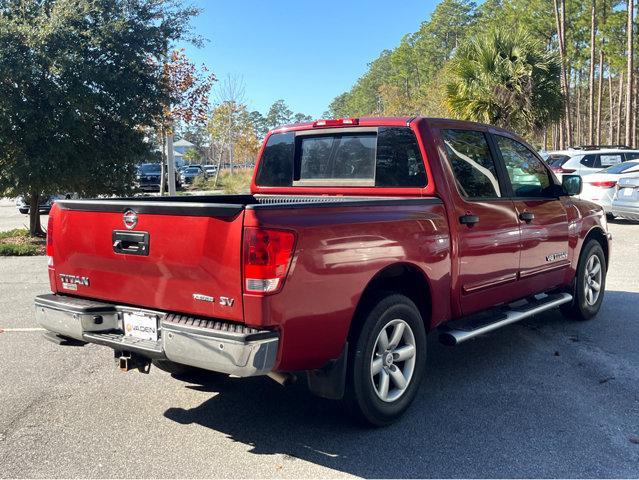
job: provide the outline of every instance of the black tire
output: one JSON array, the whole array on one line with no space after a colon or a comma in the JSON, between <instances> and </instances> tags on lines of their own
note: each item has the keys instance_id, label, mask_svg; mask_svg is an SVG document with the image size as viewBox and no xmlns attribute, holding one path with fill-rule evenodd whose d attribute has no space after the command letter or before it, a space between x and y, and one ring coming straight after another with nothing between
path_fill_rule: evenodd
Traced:
<instances>
[{"instance_id":1,"label":"black tire","mask_svg":"<svg viewBox=\"0 0 639 480\"><path fill-rule=\"evenodd\" d=\"M422 317L414 303L404 295L389 294L384 297L369 310L356 338L352 338L352 347L349 357L346 382L345 401L352 412L364 422L377 426L389 425L399 418L411 404L417 393L425 370L426 354L426 334ZM392 322L404 323L403 334L399 343L399 347L409 347L411 339L414 344L414 356L406 360L397 360L397 366L388 359L389 354L396 359L400 356L390 349L379 354L378 339L384 327L391 340L397 326ZM402 374L402 378L406 379L405 375L410 375L406 387L402 391L393 379L397 369ZM382 361L382 367L378 374L372 374L373 360ZM386 390L381 387L383 375L386 375ZM380 391L387 391L386 400L382 399Z\"/></svg>"},{"instance_id":2,"label":"black tire","mask_svg":"<svg viewBox=\"0 0 639 480\"><path fill-rule=\"evenodd\" d=\"M616 217L613 213L606 213L607 220L610 221L614 221Z\"/></svg>"},{"instance_id":3,"label":"black tire","mask_svg":"<svg viewBox=\"0 0 639 480\"><path fill-rule=\"evenodd\" d=\"M29 213L29 209L28 208L26 209L19 209L19 212L22 214L27 214Z\"/></svg>"},{"instance_id":4,"label":"black tire","mask_svg":"<svg viewBox=\"0 0 639 480\"><path fill-rule=\"evenodd\" d=\"M562 313L568 317L578 320L587 320L595 316L599 311L604 297L607 268L605 255L601 245L597 240L591 238L584 246L580 255L578 266L572 289L573 298L572 302L561 307ZM586 286L589 281L588 266L593 256L597 258L593 260L593 264L598 262L601 273L598 294L593 302L593 297L588 297Z\"/></svg>"}]
</instances>

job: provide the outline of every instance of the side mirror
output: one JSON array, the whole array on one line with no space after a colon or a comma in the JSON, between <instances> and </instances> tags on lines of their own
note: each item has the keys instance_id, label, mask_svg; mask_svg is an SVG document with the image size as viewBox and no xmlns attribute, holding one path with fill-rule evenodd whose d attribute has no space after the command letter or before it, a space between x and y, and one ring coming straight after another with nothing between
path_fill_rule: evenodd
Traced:
<instances>
[{"instance_id":1,"label":"side mirror","mask_svg":"<svg viewBox=\"0 0 639 480\"><path fill-rule=\"evenodd\" d=\"M565 173L562 177L562 187L565 194L570 196L579 195L582 191L583 182L581 175L565 175Z\"/></svg>"}]
</instances>

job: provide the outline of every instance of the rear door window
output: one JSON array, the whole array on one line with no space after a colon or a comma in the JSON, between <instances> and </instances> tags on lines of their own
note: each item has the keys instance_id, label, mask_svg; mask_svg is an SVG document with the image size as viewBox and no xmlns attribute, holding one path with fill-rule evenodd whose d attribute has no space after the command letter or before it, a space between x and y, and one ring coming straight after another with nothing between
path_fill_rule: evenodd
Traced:
<instances>
[{"instance_id":1,"label":"rear door window","mask_svg":"<svg viewBox=\"0 0 639 480\"><path fill-rule=\"evenodd\" d=\"M452 168L457 187L461 195L469 199L480 199L501 197L501 193L495 161L491 154L488 142L484 133L478 131L445 129L441 133L445 147L448 160Z\"/></svg>"},{"instance_id":2,"label":"rear door window","mask_svg":"<svg viewBox=\"0 0 639 480\"><path fill-rule=\"evenodd\" d=\"M599 165L600 166L599 156L596 154L586 154L588 155L584 155L580 161L580 164L588 168L601 168L597 166Z\"/></svg>"},{"instance_id":3,"label":"rear door window","mask_svg":"<svg viewBox=\"0 0 639 480\"><path fill-rule=\"evenodd\" d=\"M597 168L606 168L610 166L616 165L623 162L622 153L610 153L608 154L599 154L599 164Z\"/></svg>"}]
</instances>

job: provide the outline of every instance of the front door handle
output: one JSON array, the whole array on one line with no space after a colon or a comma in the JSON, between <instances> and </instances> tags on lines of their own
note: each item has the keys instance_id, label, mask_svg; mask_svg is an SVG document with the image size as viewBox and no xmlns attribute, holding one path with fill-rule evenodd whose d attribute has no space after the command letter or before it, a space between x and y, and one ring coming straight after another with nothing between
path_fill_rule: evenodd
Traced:
<instances>
[{"instance_id":1,"label":"front door handle","mask_svg":"<svg viewBox=\"0 0 639 480\"><path fill-rule=\"evenodd\" d=\"M519 213L519 219L526 222L526 223L530 223L534 218L534 213L526 211Z\"/></svg>"},{"instance_id":2,"label":"front door handle","mask_svg":"<svg viewBox=\"0 0 639 480\"><path fill-rule=\"evenodd\" d=\"M470 214L465 214L467 215L460 216L459 219L460 223L462 224L471 226L479 222L479 216Z\"/></svg>"}]
</instances>

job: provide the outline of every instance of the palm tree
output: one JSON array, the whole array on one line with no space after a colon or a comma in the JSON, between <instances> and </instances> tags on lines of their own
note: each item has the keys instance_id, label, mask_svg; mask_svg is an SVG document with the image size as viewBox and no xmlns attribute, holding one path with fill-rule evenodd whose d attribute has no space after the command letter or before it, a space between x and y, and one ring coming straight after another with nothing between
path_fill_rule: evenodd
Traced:
<instances>
[{"instance_id":1,"label":"palm tree","mask_svg":"<svg viewBox=\"0 0 639 480\"><path fill-rule=\"evenodd\" d=\"M564 102L560 86L561 65L556 55L547 50L521 30L497 28L482 35L475 37L459 47L451 64L451 79L446 88L446 102L451 113L459 118L493 124L523 133L538 133L562 118Z\"/></svg>"}]
</instances>

